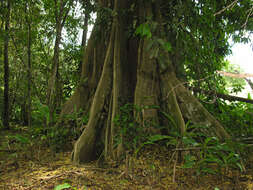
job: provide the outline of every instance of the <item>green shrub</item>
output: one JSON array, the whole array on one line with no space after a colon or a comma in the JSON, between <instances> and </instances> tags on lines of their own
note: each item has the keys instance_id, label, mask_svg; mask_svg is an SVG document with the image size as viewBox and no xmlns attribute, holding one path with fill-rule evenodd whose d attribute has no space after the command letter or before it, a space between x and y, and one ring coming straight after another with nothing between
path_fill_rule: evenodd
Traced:
<instances>
[{"instance_id":1,"label":"green shrub","mask_svg":"<svg viewBox=\"0 0 253 190\"><path fill-rule=\"evenodd\" d=\"M30 133L34 140L38 141L43 144L49 146L52 150L57 151L63 150L66 148L72 148L71 142L79 137L81 133L81 127L85 125L88 121L88 116L84 114L82 110L78 111L74 111L74 112L65 116L62 123L58 123L58 124L53 126L49 126L49 110L47 106L37 102L38 103L34 106L37 108L33 112L33 120L34 120L32 128L29 129ZM56 116L53 117L56 118ZM68 145L70 146L65 146Z\"/></svg>"}]
</instances>

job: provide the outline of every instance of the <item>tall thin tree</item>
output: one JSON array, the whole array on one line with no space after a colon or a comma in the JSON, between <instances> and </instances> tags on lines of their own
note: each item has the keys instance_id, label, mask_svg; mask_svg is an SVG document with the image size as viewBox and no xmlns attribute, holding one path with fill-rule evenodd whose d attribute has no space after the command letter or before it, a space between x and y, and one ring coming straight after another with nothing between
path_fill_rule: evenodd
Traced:
<instances>
[{"instance_id":1,"label":"tall thin tree","mask_svg":"<svg viewBox=\"0 0 253 190\"><path fill-rule=\"evenodd\" d=\"M31 28L30 11L30 6L28 2L26 5L26 15L27 33L27 67L27 97L28 101L27 108L27 113L28 125L30 128L31 124L31 79L32 81L31 76L31 39L32 41L31 34Z\"/></svg>"},{"instance_id":2,"label":"tall thin tree","mask_svg":"<svg viewBox=\"0 0 253 190\"><path fill-rule=\"evenodd\" d=\"M9 125L9 58L8 54L9 54L8 50L9 42L9 34L10 18L10 14L11 4L10 0L8 0L7 3L7 9L5 21L5 29L4 48L4 101L3 120L3 124L5 129L9 129L10 128Z\"/></svg>"},{"instance_id":3,"label":"tall thin tree","mask_svg":"<svg viewBox=\"0 0 253 190\"><path fill-rule=\"evenodd\" d=\"M48 82L47 97L47 104L49 108L50 114L50 123L54 122L53 121L53 115L57 107L59 107L61 103L61 99L59 75L59 64L60 46L62 35L62 30L64 26L73 1L59 0L54 0L54 10L55 24L56 36L54 48L54 53L52 63L51 72L50 77Z\"/></svg>"}]
</instances>

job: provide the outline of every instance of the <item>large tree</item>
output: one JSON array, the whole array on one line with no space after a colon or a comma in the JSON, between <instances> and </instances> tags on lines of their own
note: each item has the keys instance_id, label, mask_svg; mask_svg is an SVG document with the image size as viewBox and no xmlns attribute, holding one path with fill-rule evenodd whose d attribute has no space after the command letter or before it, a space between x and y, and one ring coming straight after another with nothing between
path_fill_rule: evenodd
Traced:
<instances>
[{"instance_id":1,"label":"large tree","mask_svg":"<svg viewBox=\"0 0 253 190\"><path fill-rule=\"evenodd\" d=\"M185 133L185 120L208 126L209 134L215 135L223 140L230 137L219 122L209 113L184 85L189 71L196 74L192 78L200 79L208 73L213 72L221 67L220 62L228 52L227 33L241 28L240 24L247 16L246 12L239 18L231 17L230 12L222 16L218 11L226 8L227 4L221 0L186 1L144 0L132 1L110 0L100 0L95 2L98 10L96 22L86 49L82 67L82 75L81 80L75 92L62 108L61 117L76 110L83 109L89 113L89 120L82 134L75 144L72 158L74 163L78 164L92 160L97 152L102 153L106 160L119 158L124 152L124 138L115 119L120 113L120 107L128 103L136 105L141 110L131 112L137 121L145 121L143 125L147 134L160 134L161 132L155 125L166 125L170 121L160 117L160 111L168 113L173 119L176 126L181 133ZM250 1L240 1L237 8L241 11L240 7L250 7ZM97 148L102 141L104 145L102 150ZM231 29L230 21L235 25ZM121 138L120 143L114 137Z\"/></svg>"}]
</instances>

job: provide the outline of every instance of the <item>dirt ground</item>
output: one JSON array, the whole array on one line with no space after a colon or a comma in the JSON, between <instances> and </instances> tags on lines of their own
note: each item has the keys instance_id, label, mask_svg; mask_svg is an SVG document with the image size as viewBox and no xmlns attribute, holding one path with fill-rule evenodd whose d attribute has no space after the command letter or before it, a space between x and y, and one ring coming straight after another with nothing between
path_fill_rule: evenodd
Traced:
<instances>
[{"instance_id":1,"label":"dirt ground","mask_svg":"<svg viewBox=\"0 0 253 190\"><path fill-rule=\"evenodd\" d=\"M225 174L209 175L197 175L194 169L183 169L180 164L175 162L168 153L157 146L145 151L138 158L129 156L124 161L117 163L112 163L109 165L101 165L95 162L80 166L75 166L70 162L71 152L53 153L48 149L42 148L36 145L22 145L9 142L4 134L0 141L0 190L46 190L55 189L100 190L119 190L123 189L132 190L205 190L253 190L253 172L249 168L245 173L229 170Z\"/></svg>"}]
</instances>

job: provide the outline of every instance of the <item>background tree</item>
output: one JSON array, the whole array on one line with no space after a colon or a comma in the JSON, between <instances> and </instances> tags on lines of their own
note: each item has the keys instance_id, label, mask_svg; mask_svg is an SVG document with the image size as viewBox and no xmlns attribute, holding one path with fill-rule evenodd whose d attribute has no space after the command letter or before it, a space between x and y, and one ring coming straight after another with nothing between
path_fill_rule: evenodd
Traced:
<instances>
[{"instance_id":1,"label":"background tree","mask_svg":"<svg viewBox=\"0 0 253 190\"><path fill-rule=\"evenodd\" d=\"M37 1L32 1L26 2L21 1L13 3L13 8L17 14L13 15L12 20L13 30L10 35L11 39L11 44L13 48L12 53L12 57L15 57L16 65L11 65L13 71L11 85L13 90L12 91L11 102L12 118L15 118L17 121L18 114L24 126L28 125L31 126L31 122L32 96L33 95L32 88L35 89L34 80L32 76L32 63L33 59L32 54L34 54L32 44L32 40L36 42L37 34L36 30L41 20L40 15L40 9L39 11L40 3ZM24 36L28 36L25 39ZM19 16L22 15L22 17Z\"/></svg>"},{"instance_id":2,"label":"background tree","mask_svg":"<svg viewBox=\"0 0 253 190\"><path fill-rule=\"evenodd\" d=\"M31 94L31 106L31 111L36 110L37 104L46 104L46 94L48 88L49 70L49 64L53 60L54 38L54 26L54 15L53 6L47 6L50 1L13 1L12 5L12 9L15 14L12 14L10 21L11 29L9 32L9 57L10 61L9 66L11 70L9 84L9 98L10 120L17 122L21 122L22 120L23 125L27 125L29 116L29 95L27 94ZM61 49L64 50L64 54L58 58L63 62L66 63L60 67L63 74L61 81L63 84L63 92L62 97L67 98L71 93L71 91L76 82L78 77L73 77L76 75L78 63L77 63L80 59L80 46L78 43L77 36L79 24L79 19L76 12L78 12L71 7L70 14L67 19L65 29L64 27L65 34ZM4 10L1 20L2 31L1 36L1 45L4 46L4 28L6 8L5 2L1 2L3 6L0 7ZM36 119L36 116L31 115L31 120ZM30 40L32 42L29 49L28 45ZM0 76L2 81L3 79L2 72ZM31 27L29 33L29 24ZM2 85L0 89L4 89ZM1 113L3 110L1 107ZM30 89L30 93L29 92L29 85Z\"/></svg>"},{"instance_id":3,"label":"background tree","mask_svg":"<svg viewBox=\"0 0 253 190\"><path fill-rule=\"evenodd\" d=\"M31 81L32 79L31 74L32 70L31 65L31 46L32 44L31 39L32 41L31 34L31 21L28 16L29 15L30 17L30 5L31 4L27 3L25 8L25 12L28 12L26 17L27 29L27 68L28 66L27 73L27 93L28 105L27 118L28 122L28 126L31 127L31 102L32 104L31 95Z\"/></svg>"},{"instance_id":4,"label":"background tree","mask_svg":"<svg viewBox=\"0 0 253 190\"><path fill-rule=\"evenodd\" d=\"M81 51L83 54L84 57L85 48L86 48L87 37L89 22L91 19L91 14L94 10L94 6L92 2L90 1L85 1L81 0L80 2L81 4L81 8L83 11L83 29L82 36L81 47ZM82 61L81 59L78 69L78 71L81 77L82 64Z\"/></svg>"},{"instance_id":5,"label":"background tree","mask_svg":"<svg viewBox=\"0 0 253 190\"><path fill-rule=\"evenodd\" d=\"M55 25L55 31L56 35L55 40L54 51L52 64L51 71L51 75L48 82L47 99L47 103L49 107L50 113L50 120L52 123L53 119L53 115L55 111L56 108L60 106L61 100L61 90L59 78L59 70L58 72L59 66L59 51L62 35L62 30L64 26L67 17L69 13L71 7L74 1L55 0L53 4L54 9ZM50 6L53 3L49 3Z\"/></svg>"},{"instance_id":6,"label":"background tree","mask_svg":"<svg viewBox=\"0 0 253 190\"><path fill-rule=\"evenodd\" d=\"M9 53L8 49L9 43L9 34L10 20L11 2L12 1L8 0L6 4L6 8L5 23L5 32L4 37L5 35L4 42L4 101L3 120L3 124L5 128L5 129L9 129Z\"/></svg>"}]
</instances>

